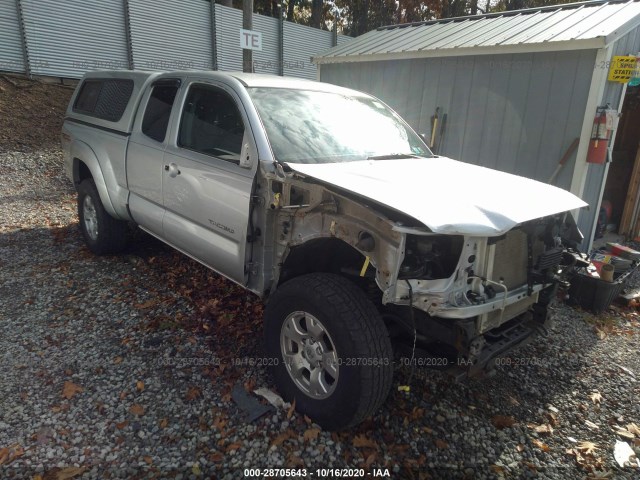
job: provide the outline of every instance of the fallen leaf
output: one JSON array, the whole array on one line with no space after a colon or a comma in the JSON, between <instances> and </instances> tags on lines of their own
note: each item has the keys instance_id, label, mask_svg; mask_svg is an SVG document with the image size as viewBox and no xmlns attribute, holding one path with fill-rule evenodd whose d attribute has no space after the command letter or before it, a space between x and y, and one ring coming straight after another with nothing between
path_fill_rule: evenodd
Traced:
<instances>
[{"instance_id":1,"label":"fallen leaf","mask_svg":"<svg viewBox=\"0 0 640 480\"><path fill-rule=\"evenodd\" d=\"M551 426L556 427L560 424L557 413L552 412L548 412L546 413L547 419L548 419Z\"/></svg>"},{"instance_id":2,"label":"fallen leaf","mask_svg":"<svg viewBox=\"0 0 640 480\"><path fill-rule=\"evenodd\" d=\"M199 476L203 473L202 472L198 463L194 463L192 467L192 472L195 476Z\"/></svg>"},{"instance_id":3,"label":"fallen leaf","mask_svg":"<svg viewBox=\"0 0 640 480\"><path fill-rule=\"evenodd\" d=\"M445 449L449 448L449 444L445 441L440 439L436 439L435 442L436 447L439 449Z\"/></svg>"},{"instance_id":4,"label":"fallen leaf","mask_svg":"<svg viewBox=\"0 0 640 480\"><path fill-rule=\"evenodd\" d=\"M220 416L216 416L213 421L213 425L216 429L221 430L223 430L226 425L228 421Z\"/></svg>"},{"instance_id":5,"label":"fallen leaf","mask_svg":"<svg viewBox=\"0 0 640 480\"><path fill-rule=\"evenodd\" d=\"M122 363L123 359L124 358L120 356L116 356L114 360L114 364L118 364Z\"/></svg>"},{"instance_id":6,"label":"fallen leaf","mask_svg":"<svg viewBox=\"0 0 640 480\"><path fill-rule=\"evenodd\" d=\"M295 397L289 408L287 412L287 417L286 415L287 420L290 420L292 416L295 411L296 404L296 400Z\"/></svg>"},{"instance_id":7,"label":"fallen leaf","mask_svg":"<svg viewBox=\"0 0 640 480\"><path fill-rule=\"evenodd\" d=\"M592 429L599 429L599 426L596 424L588 420L585 420L585 425Z\"/></svg>"},{"instance_id":8,"label":"fallen leaf","mask_svg":"<svg viewBox=\"0 0 640 480\"><path fill-rule=\"evenodd\" d=\"M615 433L626 439L632 440L635 438L634 434L626 430L622 429L618 429Z\"/></svg>"},{"instance_id":9,"label":"fallen leaf","mask_svg":"<svg viewBox=\"0 0 640 480\"><path fill-rule=\"evenodd\" d=\"M67 398L65 399L70 399L78 393L85 391L82 387L70 381L65 381L63 386L62 397Z\"/></svg>"},{"instance_id":10,"label":"fallen leaf","mask_svg":"<svg viewBox=\"0 0 640 480\"><path fill-rule=\"evenodd\" d=\"M595 443L587 441L582 441L577 444L577 449L587 454L591 454L597 449L597 445Z\"/></svg>"},{"instance_id":11,"label":"fallen leaf","mask_svg":"<svg viewBox=\"0 0 640 480\"><path fill-rule=\"evenodd\" d=\"M532 443L543 451L545 452L549 452L550 451L550 447L546 444L539 440L535 439L533 439Z\"/></svg>"},{"instance_id":12,"label":"fallen leaf","mask_svg":"<svg viewBox=\"0 0 640 480\"><path fill-rule=\"evenodd\" d=\"M224 460L224 456L222 453L218 452L214 452L209 455L209 459L213 462L218 463L223 461Z\"/></svg>"},{"instance_id":13,"label":"fallen leaf","mask_svg":"<svg viewBox=\"0 0 640 480\"><path fill-rule=\"evenodd\" d=\"M128 394L128 392L126 391L122 391L119 395L120 400L124 400Z\"/></svg>"},{"instance_id":14,"label":"fallen leaf","mask_svg":"<svg viewBox=\"0 0 640 480\"><path fill-rule=\"evenodd\" d=\"M140 304L133 305L137 308L140 309L146 309L151 307L157 304L161 300L157 299L152 299Z\"/></svg>"},{"instance_id":15,"label":"fallen leaf","mask_svg":"<svg viewBox=\"0 0 640 480\"><path fill-rule=\"evenodd\" d=\"M166 428L168 425L168 419L166 418L164 418L160 420L159 423L160 428Z\"/></svg>"},{"instance_id":16,"label":"fallen leaf","mask_svg":"<svg viewBox=\"0 0 640 480\"><path fill-rule=\"evenodd\" d=\"M305 464L304 460L301 458L291 453L287 459L287 467L290 468L304 468Z\"/></svg>"},{"instance_id":17,"label":"fallen leaf","mask_svg":"<svg viewBox=\"0 0 640 480\"><path fill-rule=\"evenodd\" d=\"M151 465L153 462L152 457L148 456L144 456L143 459L147 464Z\"/></svg>"},{"instance_id":18,"label":"fallen leaf","mask_svg":"<svg viewBox=\"0 0 640 480\"><path fill-rule=\"evenodd\" d=\"M369 470L371 467L375 462L377 458L377 453L375 452L373 452L366 458L365 463L365 469Z\"/></svg>"},{"instance_id":19,"label":"fallen leaf","mask_svg":"<svg viewBox=\"0 0 640 480\"><path fill-rule=\"evenodd\" d=\"M359 434L361 435L356 435L353 440L353 446L357 448L373 448L377 450L379 448L378 447L377 443L372 440L368 439L364 434Z\"/></svg>"},{"instance_id":20,"label":"fallen leaf","mask_svg":"<svg viewBox=\"0 0 640 480\"><path fill-rule=\"evenodd\" d=\"M141 416L144 415L145 412L144 407L139 404L134 404L130 407L129 411L133 414L137 416Z\"/></svg>"},{"instance_id":21,"label":"fallen leaf","mask_svg":"<svg viewBox=\"0 0 640 480\"><path fill-rule=\"evenodd\" d=\"M519 444L516 446L516 450L519 452L523 452L525 448L526 447L522 444Z\"/></svg>"},{"instance_id":22,"label":"fallen leaf","mask_svg":"<svg viewBox=\"0 0 640 480\"><path fill-rule=\"evenodd\" d=\"M317 440L318 435L320 434L321 430L317 428L310 428L305 431L303 437L304 441L309 441L313 440L313 441Z\"/></svg>"},{"instance_id":23,"label":"fallen leaf","mask_svg":"<svg viewBox=\"0 0 640 480\"><path fill-rule=\"evenodd\" d=\"M527 425L535 431L535 432L543 434L551 434L553 433L553 429L550 425L546 424L538 425L532 424Z\"/></svg>"},{"instance_id":24,"label":"fallen leaf","mask_svg":"<svg viewBox=\"0 0 640 480\"><path fill-rule=\"evenodd\" d=\"M44 478L51 478L54 480L67 480L72 479L79 476L83 474L87 467L65 467L67 468L56 469L49 472L45 473Z\"/></svg>"},{"instance_id":25,"label":"fallen leaf","mask_svg":"<svg viewBox=\"0 0 640 480\"><path fill-rule=\"evenodd\" d=\"M227 446L226 451L226 453L228 453L235 450L239 450L241 448L242 444L238 442L236 442Z\"/></svg>"},{"instance_id":26,"label":"fallen leaf","mask_svg":"<svg viewBox=\"0 0 640 480\"><path fill-rule=\"evenodd\" d=\"M129 423L128 421L124 421L116 424L116 427L120 430L124 429Z\"/></svg>"},{"instance_id":27,"label":"fallen leaf","mask_svg":"<svg viewBox=\"0 0 640 480\"><path fill-rule=\"evenodd\" d=\"M137 381L136 386L137 390L141 392L144 390L145 386L144 382L142 381Z\"/></svg>"},{"instance_id":28,"label":"fallen leaf","mask_svg":"<svg viewBox=\"0 0 640 480\"><path fill-rule=\"evenodd\" d=\"M284 432L277 435L271 443L271 446L278 446L282 445L285 441L296 436L290 429L289 429Z\"/></svg>"},{"instance_id":29,"label":"fallen leaf","mask_svg":"<svg viewBox=\"0 0 640 480\"><path fill-rule=\"evenodd\" d=\"M520 404L520 402L514 397L510 395L508 395L507 398L509 402L510 403L515 406L519 406Z\"/></svg>"},{"instance_id":30,"label":"fallen leaf","mask_svg":"<svg viewBox=\"0 0 640 480\"><path fill-rule=\"evenodd\" d=\"M491 420L492 424L499 429L507 428L513 426L516 422L514 417L501 415L495 415Z\"/></svg>"},{"instance_id":31,"label":"fallen leaf","mask_svg":"<svg viewBox=\"0 0 640 480\"><path fill-rule=\"evenodd\" d=\"M640 427L634 423L630 423L632 424L627 424L626 429L630 432L639 437L640 437Z\"/></svg>"},{"instance_id":32,"label":"fallen leaf","mask_svg":"<svg viewBox=\"0 0 640 480\"><path fill-rule=\"evenodd\" d=\"M593 402L595 404L600 404L602 400L602 396L599 392L595 391L597 392L592 392L589 396L589 397Z\"/></svg>"},{"instance_id":33,"label":"fallen leaf","mask_svg":"<svg viewBox=\"0 0 640 480\"><path fill-rule=\"evenodd\" d=\"M201 395L201 389L198 387L193 386L188 389L186 396L186 401L191 401L197 398Z\"/></svg>"}]
</instances>

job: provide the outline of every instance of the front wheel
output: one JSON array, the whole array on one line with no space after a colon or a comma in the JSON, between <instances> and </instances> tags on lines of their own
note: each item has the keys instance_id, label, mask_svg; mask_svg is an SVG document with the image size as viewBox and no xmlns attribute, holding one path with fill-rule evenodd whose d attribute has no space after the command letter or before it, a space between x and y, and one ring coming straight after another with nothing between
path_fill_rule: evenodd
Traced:
<instances>
[{"instance_id":1,"label":"front wheel","mask_svg":"<svg viewBox=\"0 0 640 480\"><path fill-rule=\"evenodd\" d=\"M297 409L326 429L339 429L358 424L377 410L385 400L391 387L393 372L393 355L388 333L377 310L360 289L343 277L324 273L314 273L292 279L279 287L270 300L265 311L265 336L267 353L272 360L272 372L279 391L288 402L295 399Z\"/></svg>"},{"instance_id":2,"label":"front wheel","mask_svg":"<svg viewBox=\"0 0 640 480\"><path fill-rule=\"evenodd\" d=\"M81 231L86 244L92 252L99 255L118 252L124 249L128 240L128 226L127 222L113 218L104 208L93 179L84 179L78 187L78 213Z\"/></svg>"}]
</instances>

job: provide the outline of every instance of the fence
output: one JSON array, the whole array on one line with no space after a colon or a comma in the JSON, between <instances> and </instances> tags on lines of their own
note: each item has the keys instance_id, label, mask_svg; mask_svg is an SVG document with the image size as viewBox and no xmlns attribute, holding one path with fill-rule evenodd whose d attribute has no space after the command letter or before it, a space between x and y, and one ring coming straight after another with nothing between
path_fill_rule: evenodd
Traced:
<instances>
[{"instance_id":1,"label":"fence","mask_svg":"<svg viewBox=\"0 0 640 480\"><path fill-rule=\"evenodd\" d=\"M107 69L170 70L187 69L242 70L242 54L239 31L242 27L242 11L204 0L3 0L0 4L0 71L69 78L78 78L88 70ZM278 19L257 15L253 15L253 29L262 33L262 51L254 51L254 68L257 73L268 73L316 79L316 66L310 63L310 57L350 39L349 37L284 21L281 27Z\"/></svg>"}]
</instances>

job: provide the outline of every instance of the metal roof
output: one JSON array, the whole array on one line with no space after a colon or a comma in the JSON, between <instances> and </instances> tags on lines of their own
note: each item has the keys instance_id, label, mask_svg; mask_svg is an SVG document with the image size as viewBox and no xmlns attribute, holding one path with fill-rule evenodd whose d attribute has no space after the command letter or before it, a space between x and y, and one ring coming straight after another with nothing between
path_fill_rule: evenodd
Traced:
<instances>
[{"instance_id":1,"label":"metal roof","mask_svg":"<svg viewBox=\"0 0 640 480\"><path fill-rule=\"evenodd\" d=\"M424 57L451 56L542 51L596 49L604 47L640 25L640 0L614 0L610 1L592 1L474 16L470 16L415 23L385 26L369 32L345 44L333 48L321 55L313 57L313 61L319 64Z\"/></svg>"}]
</instances>

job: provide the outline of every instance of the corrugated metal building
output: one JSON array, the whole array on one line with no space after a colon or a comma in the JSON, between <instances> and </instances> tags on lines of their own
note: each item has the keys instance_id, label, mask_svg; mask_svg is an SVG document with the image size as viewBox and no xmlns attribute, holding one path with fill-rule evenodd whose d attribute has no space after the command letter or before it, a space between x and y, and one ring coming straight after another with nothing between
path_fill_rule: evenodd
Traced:
<instances>
[{"instance_id":1,"label":"corrugated metal building","mask_svg":"<svg viewBox=\"0 0 640 480\"><path fill-rule=\"evenodd\" d=\"M432 117L438 107L440 116L447 113L447 125L437 153L459 159L548 182L564 153L575 139L579 138L578 147L560 172L555 183L579 195L591 206L579 213L578 223L586 238L585 248L592 239L608 165L586 164L587 149L597 107L608 103L614 108L620 107L626 85L607 81L609 62L613 55L635 55L640 49L640 1L597 1L385 27L367 33L344 45L340 45L313 59L318 66L320 80L369 92L381 98L407 119L418 132L430 135ZM424 179L426 189L431 179Z\"/></svg>"}]
</instances>

